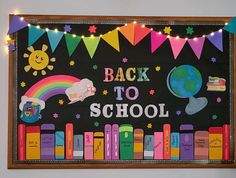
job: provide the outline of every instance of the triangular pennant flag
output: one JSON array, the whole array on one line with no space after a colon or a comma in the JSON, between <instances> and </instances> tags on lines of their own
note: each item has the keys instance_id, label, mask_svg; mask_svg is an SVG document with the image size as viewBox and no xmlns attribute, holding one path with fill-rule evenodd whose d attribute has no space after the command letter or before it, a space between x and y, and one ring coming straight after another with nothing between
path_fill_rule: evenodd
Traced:
<instances>
[{"instance_id":1,"label":"triangular pennant flag","mask_svg":"<svg viewBox=\"0 0 236 178\"><path fill-rule=\"evenodd\" d=\"M105 41L115 49L118 51L120 51L119 41L118 32L116 28L115 30L114 30L103 35L102 34L102 39Z\"/></svg>"},{"instance_id":2,"label":"triangular pennant flag","mask_svg":"<svg viewBox=\"0 0 236 178\"><path fill-rule=\"evenodd\" d=\"M218 49L222 52L223 52L223 42L222 35L222 31L219 31L212 33L206 36L211 43Z\"/></svg>"},{"instance_id":3,"label":"triangular pennant flag","mask_svg":"<svg viewBox=\"0 0 236 178\"><path fill-rule=\"evenodd\" d=\"M49 30L47 33L48 37L52 52L54 52L60 41L63 36L64 33L59 31L57 31Z\"/></svg>"},{"instance_id":4,"label":"triangular pennant flag","mask_svg":"<svg viewBox=\"0 0 236 178\"><path fill-rule=\"evenodd\" d=\"M135 26L134 35L134 45L138 44L143 38L151 32L152 31L148 28L142 25L138 24Z\"/></svg>"},{"instance_id":5,"label":"triangular pennant flag","mask_svg":"<svg viewBox=\"0 0 236 178\"><path fill-rule=\"evenodd\" d=\"M232 18L230 22L226 25L225 25L223 29L231 33L236 34L236 17L235 17L233 18Z\"/></svg>"},{"instance_id":6,"label":"triangular pennant flag","mask_svg":"<svg viewBox=\"0 0 236 178\"><path fill-rule=\"evenodd\" d=\"M188 42L189 43L191 47L198 59L200 59L204 43L205 39L204 37L198 37L200 38L189 39Z\"/></svg>"},{"instance_id":7,"label":"triangular pennant flag","mask_svg":"<svg viewBox=\"0 0 236 178\"><path fill-rule=\"evenodd\" d=\"M84 37L83 40L86 47L91 58L93 58L95 52L99 43L100 39L100 37Z\"/></svg>"},{"instance_id":8,"label":"triangular pennant flag","mask_svg":"<svg viewBox=\"0 0 236 178\"><path fill-rule=\"evenodd\" d=\"M184 46L186 42L186 40L181 38L171 37L169 39L171 46L174 57L174 59L176 59Z\"/></svg>"},{"instance_id":9,"label":"triangular pennant flag","mask_svg":"<svg viewBox=\"0 0 236 178\"><path fill-rule=\"evenodd\" d=\"M135 23L132 23L128 24L119 28L119 30L126 39L133 45L134 45L134 30L136 25Z\"/></svg>"},{"instance_id":10,"label":"triangular pennant flag","mask_svg":"<svg viewBox=\"0 0 236 178\"><path fill-rule=\"evenodd\" d=\"M73 35L69 34L65 34L65 39L69 55L70 56L72 55L78 45L81 40L82 39L78 36Z\"/></svg>"},{"instance_id":11,"label":"triangular pennant flag","mask_svg":"<svg viewBox=\"0 0 236 178\"><path fill-rule=\"evenodd\" d=\"M32 25L29 27L28 34L28 46L30 46L36 42L45 32L45 30L40 28L35 27L37 26Z\"/></svg>"},{"instance_id":12,"label":"triangular pennant flag","mask_svg":"<svg viewBox=\"0 0 236 178\"><path fill-rule=\"evenodd\" d=\"M160 34L158 32L152 31L151 34L151 52L153 53L155 51L166 41L167 37L166 35Z\"/></svg>"},{"instance_id":13,"label":"triangular pennant flag","mask_svg":"<svg viewBox=\"0 0 236 178\"><path fill-rule=\"evenodd\" d=\"M22 29L28 25L29 24L20 17L18 16L13 16L11 23L9 27L9 28L8 34L11 34L18 31Z\"/></svg>"}]
</instances>

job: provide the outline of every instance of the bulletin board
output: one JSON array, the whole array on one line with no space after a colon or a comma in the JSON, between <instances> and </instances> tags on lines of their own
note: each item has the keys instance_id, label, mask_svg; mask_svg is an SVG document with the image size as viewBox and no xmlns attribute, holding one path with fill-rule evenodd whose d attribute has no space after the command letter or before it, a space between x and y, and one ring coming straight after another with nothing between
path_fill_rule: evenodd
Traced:
<instances>
[{"instance_id":1,"label":"bulletin board","mask_svg":"<svg viewBox=\"0 0 236 178\"><path fill-rule=\"evenodd\" d=\"M224 29L225 24L230 18L216 17L122 17L27 15L10 15L9 68L9 131L8 168L168 168L235 167L235 115L234 111L235 107L234 83L235 79L235 36Z\"/></svg>"}]
</instances>

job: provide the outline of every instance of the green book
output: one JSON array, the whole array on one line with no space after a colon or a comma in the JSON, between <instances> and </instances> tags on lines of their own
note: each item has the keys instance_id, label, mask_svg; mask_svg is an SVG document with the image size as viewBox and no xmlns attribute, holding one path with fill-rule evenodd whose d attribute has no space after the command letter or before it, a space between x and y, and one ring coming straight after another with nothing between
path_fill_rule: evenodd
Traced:
<instances>
[{"instance_id":1,"label":"green book","mask_svg":"<svg viewBox=\"0 0 236 178\"><path fill-rule=\"evenodd\" d=\"M133 130L133 126L129 124L123 124L119 126L120 140L120 160L133 160L134 156L134 151Z\"/></svg>"}]
</instances>

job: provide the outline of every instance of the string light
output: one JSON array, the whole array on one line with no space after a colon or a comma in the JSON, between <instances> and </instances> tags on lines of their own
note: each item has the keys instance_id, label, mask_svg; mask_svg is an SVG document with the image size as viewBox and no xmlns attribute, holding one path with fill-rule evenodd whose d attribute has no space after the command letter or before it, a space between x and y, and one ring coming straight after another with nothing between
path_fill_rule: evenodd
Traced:
<instances>
[{"instance_id":1,"label":"string light","mask_svg":"<svg viewBox=\"0 0 236 178\"><path fill-rule=\"evenodd\" d=\"M7 55L9 50L7 45L4 45L4 50Z\"/></svg>"},{"instance_id":2,"label":"string light","mask_svg":"<svg viewBox=\"0 0 236 178\"><path fill-rule=\"evenodd\" d=\"M215 32L211 32L210 35L213 36L214 36ZM24 17L20 17L20 20L23 21L24 21ZM223 29L219 29L218 32L221 32L219 33L223 32ZM42 28L38 25L35 27L38 29ZM31 24L29 23L26 25L29 27L31 27ZM47 32L50 30L47 28L45 28L45 31ZM57 27L56 29L53 30L57 33L58 31ZM133 21L133 24L137 24L137 21ZM145 24L142 24L141 27L144 28L145 26ZM163 33L160 31L157 33L160 35ZM178 36L174 37L177 39L180 39L180 37ZM194 41L198 40L197 39L197 37L193 38ZM15 10L14 15L18 14L17 10L16 12ZM78 35L74 34L71 36L75 37ZM165 37L169 38L172 36L168 35ZM188 39L188 37L183 38L187 41ZM205 38L206 36L205 34L201 36ZM82 34L81 38L85 38L84 34L83 36ZM120 27L115 28L118 30L120 30ZM228 25L228 22L225 22L225 25ZM124 23L124 26L128 26L127 22L125 25ZM90 37L94 37L93 33L91 36L90 34ZM65 32L64 30L64 34L67 34L66 30ZM153 31L153 28L150 28L151 31ZM101 37L104 35L101 35L103 34L99 35ZM110 33L111 33L111 31L107 32Z\"/></svg>"},{"instance_id":3,"label":"string light","mask_svg":"<svg viewBox=\"0 0 236 178\"><path fill-rule=\"evenodd\" d=\"M71 36L75 38L76 36L76 34L74 34Z\"/></svg>"}]
</instances>

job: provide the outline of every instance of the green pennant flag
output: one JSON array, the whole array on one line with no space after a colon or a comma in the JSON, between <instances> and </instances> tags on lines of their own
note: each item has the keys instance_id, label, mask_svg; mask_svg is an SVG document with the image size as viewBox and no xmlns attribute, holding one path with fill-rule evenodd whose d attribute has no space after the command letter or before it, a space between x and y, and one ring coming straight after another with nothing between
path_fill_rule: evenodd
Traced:
<instances>
[{"instance_id":1,"label":"green pennant flag","mask_svg":"<svg viewBox=\"0 0 236 178\"><path fill-rule=\"evenodd\" d=\"M100 37L84 37L83 40L86 47L91 58L93 58L95 52L99 43L100 39Z\"/></svg>"},{"instance_id":2,"label":"green pennant flag","mask_svg":"<svg viewBox=\"0 0 236 178\"><path fill-rule=\"evenodd\" d=\"M65 38L68 51L69 55L69 57L72 55L78 45L81 40L81 37L69 34L65 34Z\"/></svg>"}]
</instances>

